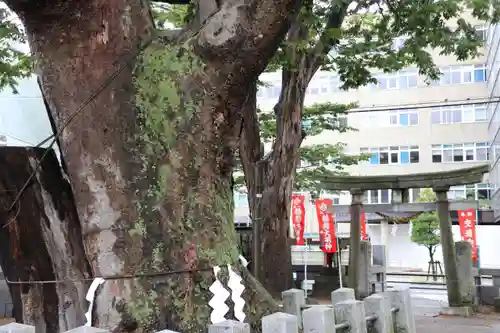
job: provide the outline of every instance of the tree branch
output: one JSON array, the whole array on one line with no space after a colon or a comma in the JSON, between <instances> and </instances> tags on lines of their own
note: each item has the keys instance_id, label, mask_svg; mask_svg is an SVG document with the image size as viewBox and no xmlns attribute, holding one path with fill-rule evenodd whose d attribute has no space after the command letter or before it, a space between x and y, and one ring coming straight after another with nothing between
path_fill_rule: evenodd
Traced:
<instances>
[{"instance_id":1,"label":"tree branch","mask_svg":"<svg viewBox=\"0 0 500 333\"><path fill-rule=\"evenodd\" d=\"M291 22L296 15L302 0L223 0L217 12L210 16L203 25L198 34L197 48L207 62L211 62L227 64L228 68L238 68L240 73L244 73L247 80L257 78L267 65L290 26Z\"/></svg>"},{"instance_id":2,"label":"tree branch","mask_svg":"<svg viewBox=\"0 0 500 333\"><path fill-rule=\"evenodd\" d=\"M331 31L333 29L340 29L341 26L347 13L347 9L352 2L351 0L332 0L329 13L327 14L326 23L324 30L315 46L309 50L307 57L307 61L310 65L312 76L324 62L325 57L339 40L337 36L334 36Z\"/></svg>"},{"instance_id":3,"label":"tree branch","mask_svg":"<svg viewBox=\"0 0 500 333\"><path fill-rule=\"evenodd\" d=\"M262 158L261 153L261 142L259 125L257 113L256 98L257 84L253 84L251 88L248 92L248 97L245 103L242 107L242 124L239 145L239 156L242 168L244 173L247 186L247 190L250 194L249 198L254 198L253 194L256 189L251 185L255 185L255 171L256 163Z\"/></svg>"}]
</instances>

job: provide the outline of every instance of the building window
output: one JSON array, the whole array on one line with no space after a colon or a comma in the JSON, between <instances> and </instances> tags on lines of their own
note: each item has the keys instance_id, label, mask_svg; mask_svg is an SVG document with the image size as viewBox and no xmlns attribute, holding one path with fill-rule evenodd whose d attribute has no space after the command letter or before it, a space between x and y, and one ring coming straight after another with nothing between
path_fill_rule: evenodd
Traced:
<instances>
[{"instance_id":1,"label":"building window","mask_svg":"<svg viewBox=\"0 0 500 333\"><path fill-rule=\"evenodd\" d=\"M418 111L414 109L409 109L411 110L406 110L390 111L389 116L389 124L391 125L402 126L411 126L418 125Z\"/></svg>"},{"instance_id":2,"label":"building window","mask_svg":"<svg viewBox=\"0 0 500 333\"><path fill-rule=\"evenodd\" d=\"M431 84L437 86L442 85L463 84L483 82L486 82L487 78L487 72L485 64L481 64L477 65L459 65L447 66L440 69L442 73L439 81L435 81Z\"/></svg>"},{"instance_id":3,"label":"building window","mask_svg":"<svg viewBox=\"0 0 500 333\"><path fill-rule=\"evenodd\" d=\"M330 192L322 192L320 196L320 198L324 199L328 199L332 200L332 204L335 205L339 205L340 203L340 199L339 194L337 194Z\"/></svg>"},{"instance_id":4,"label":"building window","mask_svg":"<svg viewBox=\"0 0 500 333\"><path fill-rule=\"evenodd\" d=\"M378 190L370 190L364 192L363 201L364 204L388 204L392 202L392 190L388 189L380 189ZM415 202L419 197L420 189L409 189L409 202Z\"/></svg>"},{"instance_id":5,"label":"building window","mask_svg":"<svg viewBox=\"0 0 500 333\"><path fill-rule=\"evenodd\" d=\"M381 74L377 74L373 77L377 79L377 83L368 85L372 89L390 90L393 89L406 89L410 88L417 87L418 83L418 73L416 69L409 69L401 71L395 73Z\"/></svg>"},{"instance_id":6,"label":"building window","mask_svg":"<svg viewBox=\"0 0 500 333\"><path fill-rule=\"evenodd\" d=\"M487 108L486 104L482 103L480 104L447 106L436 107L432 109L431 118L432 124L451 124L462 123L483 122L487 121Z\"/></svg>"},{"instance_id":7,"label":"building window","mask_svg":"<svg viewBox=\"0 0 500 333\"><path fill-rule=\"evenodd\" d=\"M339 91L339 80L338 76L332 75L327 76L323 76L318 78L313 78L310 83L306 91L306 96L313 96L322 95L330 93L334 93Z\"/></svg>"},{"instance_id":8,"label":"building window","mask_svg":"<svg viewBox=\"0 0 500 333\"><path fill-rule=\"evenodd\" d=\"M367 204L386 204L391 202L391 190L387 189L381 189L383 190L378 189L380 190L371 190L367 191L364 193L363 202Z\"/></svg>"},{"instance_id":9,"label":"building window","mask_svg":"<svg viewBox=\"0 0 500 333\"><path fill-rule=\"evenodd\" d=\"M348 117L346 116L338 116L333 119L334 125L334 126L341 127L347 127L348 125Z\"/></svg>"},{"instance_id":10,"label":"building window","mask_svg":"<svg viewBox=\"0 0 500 333\"><path fill-rule=\"evenodd\" d=\"M479 25L475 25L474 28L478 37L484 42L487 41L488 34L488 29L486 25L485 24L481 24Z\"/></svg>"},{"instance_id":11,"label":"building window","mask_svg":"<svg viewBox=\"0 0 500 333\"><path fill-rule=\"evenodd\" d=\"M481 183L477 184L456 186L452 186L448 192L448 196L449 200L489 200L491 195L491 188L490 184L486 183Z\"/></svg>"},{"instance_id":12,"label":"building window","mask_svg":"<svg viewBox=\"0 0 500 333\"><path fill-rule=\"evenodd\" d=\"M361 148L359 153L366 154L371 154L371 159L370 157L369 163L373 165L388 164L412 164L419 163L419 146L392 146L390 147L368 148Z\"/></svg>"},{"instance_id":13,"label":"building window","mask_svg":"<svg viewBox=\"0 0 500 333\"><path fill-rule=\"evenodd\" d=\"M485 141L481 143L475 143L453 144L432 145L432 159L433 163L467 162L482 161L488 161L488 145Z\"/></svg>"},{"instance_id":14,"label":"building window","mask_svg":"<svg viewBox=\"0 0 500 333\"><path fill-rule=\"evenodd\" d=\"M419 121L419 112L415 109L404 109L406 110L385 111L369 112L366 119L367 119L366 126L371 128L375 127L400 126L413 126L418 125Z\"/></svg>"}]
</instances>

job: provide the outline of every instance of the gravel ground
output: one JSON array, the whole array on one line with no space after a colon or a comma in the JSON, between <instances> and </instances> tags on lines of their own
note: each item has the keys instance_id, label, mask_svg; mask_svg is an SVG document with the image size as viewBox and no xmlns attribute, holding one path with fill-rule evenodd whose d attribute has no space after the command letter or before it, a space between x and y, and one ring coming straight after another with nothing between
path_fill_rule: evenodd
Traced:
<instances>
[{"instance_id":1,"label":"gravel ground","mask_svg":"<svg viewBox=\"0 0 500 333\"><path fill-rule=\"evenodd\" d=\"M455 317L440 317L416 316L416 325L418 333L496 333L500 332L500 321L498 316L491 316L490 318L482 317L473 317L469 318Z\"/></svg>"}]
</instances>

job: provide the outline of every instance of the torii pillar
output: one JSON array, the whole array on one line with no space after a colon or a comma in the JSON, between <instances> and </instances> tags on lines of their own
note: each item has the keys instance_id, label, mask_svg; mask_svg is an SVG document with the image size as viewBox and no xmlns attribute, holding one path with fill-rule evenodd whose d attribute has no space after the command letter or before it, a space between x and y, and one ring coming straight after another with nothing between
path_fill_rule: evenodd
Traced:
<instances>
[{"instance_id":1,"label":"torii pillar","mask_svg":"<svg viewBox=\"0 0 500 333\"><path fill-rule=\"evenodd\" d=\"M440 238L442 249L446 280L448 300L450 307L458 307L462 306L458 276L458 272L455 251L455 245L453 237L452 228L449 211L449 202L447 194L450 186L441 186L432 188L437 198L437 211L439 219L440 233Z\"/></svg>"}]
</instances>

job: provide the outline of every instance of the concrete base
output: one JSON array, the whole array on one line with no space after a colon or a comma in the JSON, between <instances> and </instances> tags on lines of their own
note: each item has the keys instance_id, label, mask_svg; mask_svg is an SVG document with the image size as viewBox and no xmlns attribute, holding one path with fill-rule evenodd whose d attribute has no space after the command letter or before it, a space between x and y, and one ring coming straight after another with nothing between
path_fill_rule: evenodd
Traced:
<instances>
[{"instance_id":1,"label":"concrete base","mask_svg":"<svg viewBox=\"0 0 500 333\"><path fill-rule=\"evenodd\" d=\"M474 311L472 307L467 306L464 306L460 307L446 307L442 309L441 308L440 314L442 315L455 316L468 317L473 315Z\"/></svg>"},{"instance_id":2,"label":"concrete base","mask_svg":"<svg viewBox=\"0 0 500 333\"><path fill-rule=\"evenodd\" d=\"M495 297L493 303L494 308L495 312L500 313L500 297Z\"/></svg>"}]
</instances>

